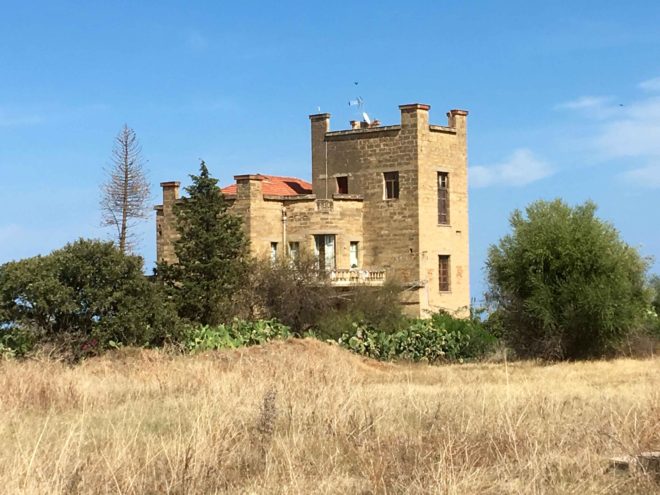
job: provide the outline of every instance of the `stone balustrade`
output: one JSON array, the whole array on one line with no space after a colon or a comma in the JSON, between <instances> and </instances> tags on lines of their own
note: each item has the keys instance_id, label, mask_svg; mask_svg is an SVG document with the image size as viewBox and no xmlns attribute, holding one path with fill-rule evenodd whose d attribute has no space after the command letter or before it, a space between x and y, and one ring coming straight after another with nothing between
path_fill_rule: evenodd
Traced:
<instances>
[{"instance_id":1,"label":"stone balustrade","mask_svg":"<svg viewBox=\"0 0 660 495\"><path fill-rule=\"evenodd\" d=\"M350 269L336 269L329 272L329 278L331 285L336 286L368 285L375 286L383 285L385 281L385 270Z\"/></svg>"}]
</instances>

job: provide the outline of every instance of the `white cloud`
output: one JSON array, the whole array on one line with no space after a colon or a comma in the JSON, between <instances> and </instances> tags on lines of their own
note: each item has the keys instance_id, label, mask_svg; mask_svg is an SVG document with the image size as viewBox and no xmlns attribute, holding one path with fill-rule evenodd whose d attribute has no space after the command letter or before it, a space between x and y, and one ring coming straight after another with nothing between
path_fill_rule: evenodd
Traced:
<instances>
[{"instance_id":1,"label":"white cloud","mask_svg":"<svg viewBox=\"0 0 660 495\"><path fill-rule=\"evenodd\" d=\"M34 125L42 123L44 120L40 115L29 113L20 113L7 111L0 108L0 127L17 127Z\"/></svg>"},{"instance_id":2,"label":"white cloud","mask_svg":"<svg viewBox=\"0 0 660 495\"><path fill-rule=\"evenodd\" d=\"M561 109L586 109L601 108L607 104L611 101L611 97L588 96L584 96L574 100L558 104L556 108Z\"/></svg>"},{"instance_id":3,"label":"white cloud","mask_svg":"<svg viewBox=\"0 0 660 495\"><path fill-rule=\"evenodd\" d=\"M477 188L493 186L507 186L520 187L542 179L551 175L554 173L553 168L547 163L533 154L531 150L525 148L521 148L514 151L506 161L497 164L486 166L478 166L470 167L470 186Z\"/></svg>"},{"instance_id":4,"label":"white cloud","mask_svg":"<svg viewBox=\"0 0 660 495\"><path fill-rule=\"evenodd\" d=\"M582 96L582 97L566 102L561 103L555 106L555 110L567 110L579 112L589 117L600 119L604 119L610 117L618 108L612 104L613 97L607 96Z\"/></svg>"},{"instance_id":5,"label":"white cloud","mask_svg":"<svg viewBox=\"0 0 660 495\"><path fill-rule=\"evenodd\" d=\"M604 159L611 159L623 157L660 157L660 97L654 97L641 100L621 108L621 111L616 118L612 118L602 125L591 141L591 145L596 153Z\"/></svg>"},{"instance_id":6,"label":"white cloud","mask_svg":"<svg viewBox=\"0 0 660 495\"><path fill-rule=\"evenodd\" d=\"M589 118L597 120L590 133L580 138L581 148L588 158L602 162L617 162L629 169L619 175L628 183L645 187L660 187L660 95L648 93L655 91L660 92L660 77L642 82L637 87L648 92L632 99L625 104L612 105L612 98L585 96L570 102L557 105L556 109L574 110Z\"/></svg>"},{"instance_id":7,"label":"white cloud","mask_svg":"<svg viewBox=\"0 0 660 495\"><path fill-rule=\"evenodd\" d=\"M660 77L655 77L657 78L650 79L642 82L637 86L643 90L651 92L660 92Z\"/></svg>"},{"instance_id":8,"label":"white cloud","mask_svg":"<svg viewBox=\"0 0 660 495\"><path fill-rule=\"evenodd\" d=\"M627 171L621 176L628 182L640 186L648 188L660 188L660 164L656 164Z\"/></svg>"},{"instance_id":9,"label":"white cloud","mask_svg":"<svg viewBox=\"0 0 660 495\"><path fill-rule=\"evenodd\" d=\"M44 104L30 108L16 108L0 107L0 128L24 127L45 124L51 124L68 120L78 120L84 116L91 115L105 111L111 108L107 105L102 103L92 103L79 106L64 107L60 105Z\"/></svg>"}]
</instances>

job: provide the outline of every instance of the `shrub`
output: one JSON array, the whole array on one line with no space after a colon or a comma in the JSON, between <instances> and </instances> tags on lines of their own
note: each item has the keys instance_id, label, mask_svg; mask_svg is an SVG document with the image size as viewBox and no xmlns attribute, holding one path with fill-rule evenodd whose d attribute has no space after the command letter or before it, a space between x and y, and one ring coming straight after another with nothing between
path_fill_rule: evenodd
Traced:
<instances>
[{"instance_id":1,"label":"shrub","mask_svg":"<svg viewBox=\"0 0 660 495\"><path fill-rule=\"evenodd\" d=\"M647 312L645 328L649 336L660 342L660 276L655 275L650 278L649 285L653 295L651 306Z\"/></svg>"},{"instance_id":2,"label":"shrub","mask_svg":"<svg viewBox=\"0 0 660 495\"><path fill-rule=\"evenodd\" d=\"M287 339L291 334L290 328L274 320L247 321L236 319L230 323L213 326L199 325L190 327L184 341L186 349L191 352L232 348L262 344L275 339Z\"/></svg>"},{"instance_id":3,"label":"shrub","mask_svg":"<svg viewBox=\"0 0 660 495\"><path fill-rule=\"evenodd\" d=\"M652 309L656 316L660 315L660 275L655 275L650 278L649 283L650 288L652 292L652 299L651 303Z\"/></svg>"},{"instance_id":4,"label":"shrub","mask_svg":"<svg viewBox=\"0 0 660 495\"><path fill-rule=\"evenodd\" d=\"M22 357L29 353L34 348L38 341L39 332L34 329L25 328L20 326L16 326L0 330L0 355L3 351L11 355L13 357Z\"/></svg>"},{"instance_id":5,"label":"shrub","mask_svg":"<svg viewBox=\"0 0 660 495\"><path fill-rule=\"evenodd\" d=\"M319 319L336 304L334 293L327 280L318 270L316 258L307 253L302 252L296 260L280 259L273 262L269 259L252 259L249 273L240 292L235 312L245 320L266 319L276 319L289 327L299 337L315 325Z\"/></svg>"},{"instance_id":6,"label":"shrub","mask_svg":"<svg viewBox=\"0 0 660 495\"><path fill-rule=\"evenodd\" d=\"M630 331L638 327L648 307L649 297L645 285L646 262L635 249L625 244L611 225L595 217L596 206L589 202L573 208L558 200L551 202L537 201L526 208L526 215L517 210L511 216L512 233L504 237L497 246L490 246L487 264L488 278L490 285L489 300L493 303L506 340L521 357L535 357L573 359L600 356L614 349Z\"/></svg>"},{"instance_id":7,"label":"shrub","mask_svg":"<svg viewBox=\"0 0 660 495\"><path fill-rule=\"evenodd\" d=\"M8 336L17 336L17 331L31 332L49 340L61 339L74 345L83 345L90 349L103 349L110 342L132 345L157 345L176 337L178 320L171 306L164 300L158 286L150 282L142 272L143 263L140 257L122 254L112 243L81 239L49 254L6 264L0 267L0 313L3 319L0 325L11 330Z\"/></svg>"},{"instance_id":8,"label":"shrub","mask_svg":"<svg viewBox=\"0 0 660 495\"><path fill-rule=\"evenodd\" d=\"M228 349L240 347L241 343L239 339L236 339L231 336L229 329L226 325L221 324L216 326L202 325L196 325L189 327L183 342L186 349L191 352L210 350Z\"/></svg>"},{"instance_id":9,"label":"shrub","mask_svg":"<svg viewBox=\"0 0 660 495\"><path fill-rule=\"evenodd\" d=\"M354 323L359 321L361 325L376 329L380 332L388 334L404 328L408 323L408 319L403 315L399 298L401 289L396 283L388 282L383 286L379 287L361 286L352 287L349 291L343 293L342 298L337 301L335 307L328 309L317 321L315 331L319 338L337 340L341 335L352 332Z\"/></svg>"},{"instance_id":10,"label":"shrub","mask_svg":"<svg viewBox=\"0 0 660 495\"><path fill-rule=\"evenodd\" d=\"M406 330L397 332L390 336L390 353L392 357L412 361L436 362L457 357L461 346L468 337L461 334L451 334L445 326L437 325L430 319L418 319L412 321L410 326Z\"/></svg>"},{"instance_id":11,"label":"shrub","mask_svg":"<svg viewBox=\"0 0 660 495\"><path fill-rule=\"evenodd\" d=\"M374 359L385 360L391 359L390 352L390 346L387 334L378 331L368 326L361 323L353 322L351 333L345 333L338 339L338 343L347 349L360 355Z\"/></svg>"},{"instance_id":12,"label":"shrub","mask_svg":"<svg viewBox=\"0 0 660 495\"><path fill-rule=\"evenodd\" d=\"M352 332L343 334L339 340L339 344L352 351L371 358L383 360L394 360L421 361L433 363L445 360L456 360L473 359L481 357L491 350L496 342L496 338L488 333L476 317L466 320L458 319L446 313L437 313L426 319L410 319L404 328L391 333L383 332L364 324L354 323Z\"/></svg>"},{"instance_id":13,"label":"shrub","mask_svg":"<svg viewBox=\"0 0 660 495\"><path fill-rule=\"evenodd\" d=\"M493 351L498 342L497 336L489 330L485 323L481 321L481 310L470 309L470 318L457 318L446 312L440 312L436 313L431 316L432 323L434 327L446 329L447 333L452 337L449 341L451 344L448 350L449 357L453 359L477 359L485 356Z\"/></svg>"}]
</instances>

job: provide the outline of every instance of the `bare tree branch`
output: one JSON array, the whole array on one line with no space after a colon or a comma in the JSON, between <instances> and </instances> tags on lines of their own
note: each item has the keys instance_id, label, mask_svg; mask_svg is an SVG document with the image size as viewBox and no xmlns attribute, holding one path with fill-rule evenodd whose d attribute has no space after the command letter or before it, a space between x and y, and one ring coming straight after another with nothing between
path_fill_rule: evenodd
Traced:
<instances>
[{"instance_id":1,"label":"bare tree branch","mask_svg":"<svg viewBox=\"0 0 660 495\"><path fill-rule=\"evenodd\" d=\"M102 225L115 227L117 231L117 243L121 252L126 252L134 247L132 242L135 238L132 219L143 219L148 217L150 196L150 188L143 165L142 149L133 129L125 125L116 137L111 154L111 167L105 170L106 174L106 179L101 188L101 196L100 205L102 212Z\"/></svg>"}]
</instances>

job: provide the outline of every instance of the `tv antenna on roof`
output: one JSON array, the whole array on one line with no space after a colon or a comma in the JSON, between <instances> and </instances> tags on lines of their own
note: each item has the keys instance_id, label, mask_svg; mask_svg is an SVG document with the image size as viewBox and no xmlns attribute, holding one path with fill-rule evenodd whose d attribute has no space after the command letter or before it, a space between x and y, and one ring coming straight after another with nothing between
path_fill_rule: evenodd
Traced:
<instances>
[{"instance_id":1,"label":"tv antenna on roof","mask_svg":"<svg viewBox=\"0 0 660 495\"><path fill-rule=\"evenodd\" d=\"M362 118L370 126L372 122L366 111L364 111L364 100L360 95L354 100L349 100L348 104L350 108L351 107L356 106L361 114Z\"/></svg>"}]
</instances>

